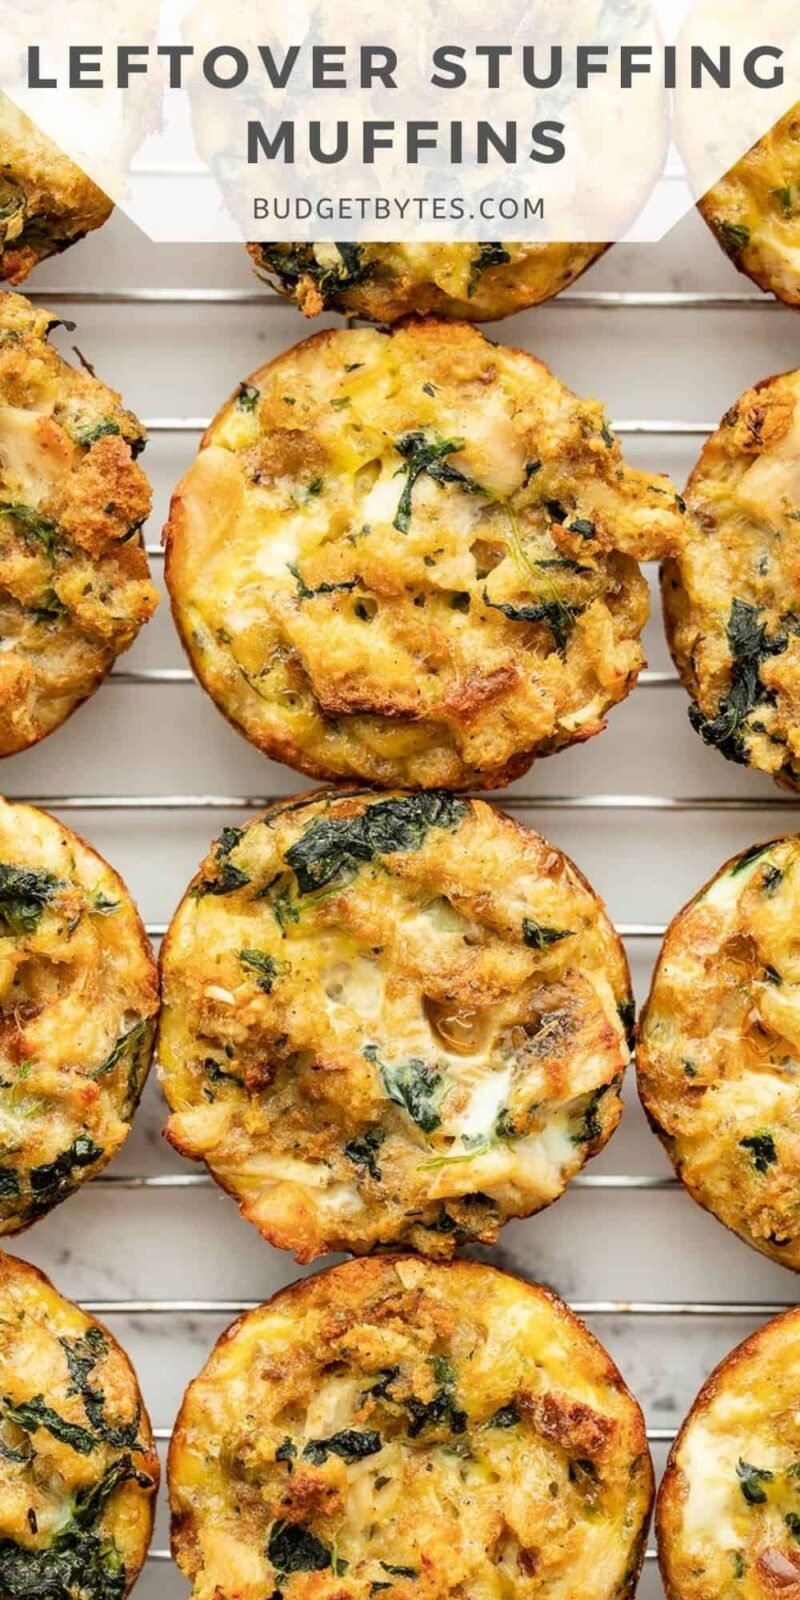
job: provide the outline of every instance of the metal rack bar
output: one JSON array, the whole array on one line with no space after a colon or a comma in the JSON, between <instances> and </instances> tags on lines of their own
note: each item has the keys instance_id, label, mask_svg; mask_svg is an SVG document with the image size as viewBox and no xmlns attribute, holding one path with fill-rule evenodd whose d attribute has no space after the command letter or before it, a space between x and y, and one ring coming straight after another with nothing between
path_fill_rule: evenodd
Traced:
<instances>
[{"instance_id":1,"label":"metal rack bar","mask_svg":"<svg viewBox=\"0 0 800 1600\"><path fill-rule=\"evenodd\" d=\"M568 1302L572 1311L580 1316L663 1318L767 1318L795 1308L795 1302L699 1301L588 1300ZM86 1313L98 1316L188 1316L203 1315L238 1316L259 1308L261 1301L249 1299L83 1299L78 1302Z\"/></svg>"},{"instance_id":2,"label":"metal rack bar","mask_svg":"<svg viewBox=\"0 0 800 1600\"><path fill-rule=\"evenodd\" d=\"M102 289L92 287L32 289L25 291L32 301L56 302L65 305L197 306L208 305L229 307L270 306L286 306L290 303L274 292L257 289L218 289L177 287ZM606 291L599 292L571 291L552 298L536 310L611 310L754 311L778 312L785 309L778 301L763 295L733 292L727 293L664 291L658 292Z\"/></svg>"},{"instance_id":3,"label":"metal rack bar","mask_svg":"<svg viewBox=\"0 0 800 1600\"><path fill-rule=\"evenodd\" d=\"M612 420L611 425L614 432L620 436L677 437L702 437L714 431L718 424L684 419L640 419ZM208 417L184 416L143 418L143 425L150 435L172 435L199 434L206 431L212 419Z\"/></svg>"},{"instance_id":4,"label":"metal rack bar","mask_svg":"<svg viewBox=\"0 0 800 1600\"><path fill-rule=\"evenodd\" d=\"M203 1188L215 1188L210 1175L182 1172L150 1175L136 1174L101 1174L93 1180L86 1192L99 1185L122 1191L135 1190L193 1190ZM659 1191L678 1190L682 1187L677 1178L670 1175L628 1174L579 1174L571 1180L569 1187L608 1191Z\"/></svg>"},{"instance_id":5,"label":"metal rack bar","mask_svg":"<svg viewBox=\"0 0 800 1600\"><path fill-rule=\"evenodd\" d=\"M784 798L777 795L741 796L677 796L626 794L603 794L559 796L517 793L498 797L503 810L572 811L715 812L745 813L792 812L800 809L800 798ZM260 811L289 797L285 795L244 796L215 794L199 795L111 795L35 796L8 793L7 798L58 812L165 811ZM654 925L636 923L635 928L642 930ZM468 798L487 799L486 795L476 794ZM658 936L644 932L641 937Z\"/></svg>"},{"instance_id":6,"label":"metal rack bar","mask_svg":"<svg viewBox=\"0 0 800 1600\"><path fill-rule=\"evenodd\" d=\"M169 668L158 668L115 669L105 681L113 686L150 685L156 684L177 685L195 684L197 680L191 670L183 667ZM639 676L637 687L642 688L669 688L677 686L680 681L676 673L669 671L644 670Z\"/></svg>"}]
</instances>

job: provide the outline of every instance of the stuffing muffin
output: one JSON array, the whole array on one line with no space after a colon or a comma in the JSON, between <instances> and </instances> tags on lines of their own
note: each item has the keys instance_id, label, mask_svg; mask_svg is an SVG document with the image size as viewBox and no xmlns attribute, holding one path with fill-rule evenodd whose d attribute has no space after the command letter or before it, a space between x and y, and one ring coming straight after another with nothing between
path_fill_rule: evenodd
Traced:
<instances>
[{"instance_id":1,"label":"stuffing muffin","mask_svg":"<svg viewBox=\"0 0 800 1600\"><path fill-rule=\"evenodd\" d=\"M794 105L698 202L700 212L732 261L763 290L771 292L788 305L800 306L800 103Z\"/></svg>"},{"instance_id":2,"label":"stuffing muffin","mask_svg":"<svg viewBox=\"0 0 800 1600\"><path fill-rule=\"evenodd\" d=\"M667 637L678 672L693 699L689 717L704 741L730 760L768 772L785 788L800 788L800 426L800 370L764 381L741 395L704 448L687 486L689 536L678 559L667 559L662 568L662 594Z\"/></svg>"},{"instance_id":3,"label":"stuffing muffin","mask_svg":"<svg viewBox=\"0 0 800 1600\"><path fill-rule=\"evenodd\" d=\"M796 1595L800 1579L800 1313L796 1308L770 1321L730 1353L712 1373L696 1399L672 1449L658 1499L656 1521L661 1572L668 1600L769 1600L779 1594Z\"/></svg>"},{"instance_id":4,"label":"stuffing muffin","mask_svg":"<svg viewBox=\"0 0 800 1600\"><path fill-rule=\"evenodd\" d=\"M800 1270L800 1130L797 1123L796 1055L800 1044L800 965L796 934L800 921L800 837L790 836L750 849L727 864L676 917L667 932L639 1029L637 1064L640 1098L680 1177L692 1196L753 1247L793 1270Z\"/></svg>"},{"instance_id":5,"label":"stuffing muffin","mask_svg":"<svg viewBox=\"0 0 800 1600\"><path fill-rule=\"evenodd\" d=\"M151 505L150 485L135 458L145 445L145 433L135 416L122 408L120 397L86 369L71 366L47 340L60 319L15 294L1 294L0 299L0 637L0 755L9 755L32 745L63 722L73 709L96 689L122 651L129 647L158 604L140 534Z\"/></svg>"},{"instance_id":6,"label":"stuffing muffin","mask_svg":"<svg viewBox=\"0 0 800 1600\"><path fill-rule=\"evenodd\" d=\"M40 260L60 252L106 222L114 204L8 97L0 93L0 278L15 285L22 283Z\"/></svg>"},{"instance_id":7,"label":"stuffing muffin","mask_svg":"<svg viewBox=\"0 0 800 1600\"><path fill-rule=\"evenodd\" d=\"M176 623L200 680L234 724L266 753L316 777L362 779L383 787L496 788L525 771L532 759L601 731L607 709L628 694L643 663L640 636L649 605L639 560L680 550L686 521L670 481L627 468L599 404L578 399L526 352L495 346L468 325L412 320L388 334L369 329L319 333L257 371L219 412L174 496L165 535L167 577Z\"/></svg>"},{"instance_id":8,"label":"stuffing muffin","mask_svg":"<svg viewBox=\"0 0 800 1600\"><path fill-rule=\"evenodd\" d=\"M174 1556L198 1600L255 1600L277 1592L290 1600L368 1600L382 1590L390 1600L470 1595L474 1599L626 1600L636 1588L652 1497L652 1470L641 1411L607 1354L563 1302L546 1290L472 1261L437 1264L399 1257L351 1262L294 1285L229 1328L187 1391L172 1439L168 1468Z\"/></svg>"},{"instance_id":9,"label":"stuffing muffin","mask_svg":"<svg viewBox=\"0 0 800 1600\"><path fill-rule=\"evenodd\" d=\"M104 1327L60 1295L45 1276L27 1263L0 1252L0 1543L0 1591L7 1600L123 1600L139 1574L151 1539L159 1465L136 1377L127 1356Z\"/></svg>"},{"instance_id":10,"label":"stuffing muffin","mask_svg":"<svg viewBox=\"0 0 800 1600\"><path fill-rule=\"evenodd\" d=\"M588 1157L601 1149L617 1126L632 1004L626 957L601 903L571 862L543 839L485 804L434 791L387 797L343 792L292 799L218 839L177 911L162 950L164 1005L158 1050L163 1085L171 1110L166 1135L183 1154L201 1158L268 1240L307 1261L328 1250L363 1251L402 1239L431 1255L449 1256L462 1240L493 1242L506 1218L532 1214L557 1198Z\"/></svg>"},{"instance_id":11,"label":"stuffing muffin","mask_svg":"<svg viewBox=\"0 0 800 1600\"><path fill-rule=\"evenodd\" d=\"M438 244L337 243L252 243L247 247L257 271L267 277L271 287L294 301L308 318L330 309L378 323L391 323L410 313L479 322L495 320L547 300L573 282L608 247L604 244L558 243L478 243L450 242Z\"/></svg>"},{"instance_id":12,"label":"stuffing muffin","mask_svg":"<svg viewBox=\"0 0 800 1600\"><path fill-rule=\"evenodd\" d=\"M157 1008L157 974L144 929L124 884L99 855L53 817L32 807L0 801L0 1234L14 1233L29 1225L102 1169L125 1140L149 1068Z\"/></svg>"}]
</instances>

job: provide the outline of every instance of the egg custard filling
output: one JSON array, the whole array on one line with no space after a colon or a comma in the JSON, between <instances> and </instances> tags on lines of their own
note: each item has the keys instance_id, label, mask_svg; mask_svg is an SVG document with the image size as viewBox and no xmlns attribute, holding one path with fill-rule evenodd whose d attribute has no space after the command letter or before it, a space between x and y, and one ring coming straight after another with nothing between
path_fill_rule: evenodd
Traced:
<instances>
[{"instance_id":1,"label":"egg custard filling","mask_svg":"<svg viewBox=\"0 0 800 1600\"><path fill-rule=\"evenodd\" d=\"M149 1068L158 1002L157 974L143 926L122 881L99 855L52 817L32 807L0 801L0 1234L15 1233L37 1219L103 1168L125 1140Z\"/></svg>"},{"instance_id":2,"label":"egg custard filling","mask_svg":"<svg viewBox=\"0 0 800 1600\"><path fill-rule=\"evenodd\" d=\"M800 1072L800 966L796 932L800 919L800 839L792 835L755 848L731 860L674 920L668 931L640 1023L637 1062L640 1097L680 1177L695 1198L748 1243L785 1266L800 1270L800 1219L796 1200L800 1186L800 1131L797 1125L797 1085Z\"/></svg>"},{"instance_id":3,"label":"egg custard filling","mask_svg":"<svg viewBox=\"0 0 800 1600\"><path fill-rule=\"evenodd\" d=\"M606 1353L562 1302L545 1290L470 1261L441 1265L402 1257L353 1262L294 1285L229 1329L185 1395L169 1454L173 1553L197 1600L259 1600L277 1592L287 1600L400 1600L469 1595L474 1600L613 1600L632 1595L641 1564L652 1493L652 1473L641 1412Z\"/></svg>"},{"instance_id":4,"label":"egg custard filling","mask_svg":"<svg viewBox=\"0 0 800 1600\"><path fill-rule=\"evenodd\" d=\"M800 1313L794 1309L766 1324L729 1354L710 1376L693 1405L673 1447L658 1498L657 1525L660 1564L668 1600L761 1600L777 1594L794 1595L800 1584L800 1428L798 1424L798 1372L800 1368Z\"/></svg>"},{"instance_id":5,"label":"egg custard filling","mask_svg":"<svg viewBox=\"0 0 800 1600\"><path fill-rule=\"evenodd\" d=\"M149 1422L130 1361L106 1329L58 1293L48 1279L26 1263L0 1252L0 1590L5 1600L124 1600L143 1564L151 1537L159 1470Z\"/></svg>"},{"instance_id":6,"label":"egg custard filling","mask_svg":"<svg viewBox=\"0 0 800 1600\"><path fill-rule=\"evenodd\" d=\"M166 532L166 574L177 626L201 682L236 726L268 754L317 777L361 779L384 787L496 788L526 770L533 758L600 732L607 710L631 691L644 658L640 638L649 603L638 560L680 551L686 519L670 482L626 467L600 405L579 400L530 354L492 344L466 324L412 321L387 334L371 329L319 333L254 374L214 419L195 461L175 491Z\"/></svg>"},{"instance_id":7,"label":"egg custard filling","mask_svg":"<svg viewBox=\"0 0 800 1600\"><path fill-rule=\"evenodd\" d=\"M171 1111L166 1135L185 1154L202 1159L267 1238L306 1261L331 1248L363 1251L402 1239L433 1255L450 1255L459 1240L493 1241L506 1217L531 1214L558 1197L570 1179L606 1142L617 1125L632 1003L624 952L599 900L568 859L544 840L483 803L432 791L421 795L320 794L279 805L240 830L225 829L173 918L162 952L163 1008L158 1052L162 1082Z\"/></svg>"}]
</instances>

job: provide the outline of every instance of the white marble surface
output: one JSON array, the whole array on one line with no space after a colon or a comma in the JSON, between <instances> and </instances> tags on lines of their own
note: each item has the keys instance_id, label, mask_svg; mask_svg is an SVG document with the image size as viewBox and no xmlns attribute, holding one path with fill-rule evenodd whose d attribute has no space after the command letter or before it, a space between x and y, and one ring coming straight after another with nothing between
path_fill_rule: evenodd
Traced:
<instances>
[{"instance_id":1,"label":"white marble surface","mask_svg":"<svg viewBox=\"0 0 800 1600\"><path fill-rule=\"evenodd\" d=\"M574 387L603 397L613 418L716 420L743 388L769 373L800 364L800 317L766 303L756 311L584 310L553 304L494 328L499 337L532 348ZM795 1302L795 1277L748 1251L679 1191L625 1193L576 1188L541 1217L509 1226L492 1258L575 1299ZM216 1189L121 1191L95 1183L20 1238L17 1251L49 1272L63 1291L78 1299L258 1299L298 1275L292 1261L265 1244ZM293 774L267 763L232 731L195 685L128 687L108 685L66 727L35 750L5 763L5 792L34 797L101 794L268 794L298 787ZM66 310L79 326L67 336L144 418L209 414L244 375L305 331L293 308L86 306ZM574 856L621 922L663 922L734 849L800 823L800 806L764 812L545 811L533 800L523 815ZM778 798L768 780L729 765L705 748L689 727L682 691L641 687L612 717L608 732L589 744L539 765L515 790L534 796L620 794ZM754 1326L754 1316L686 1319L601 1314L587 1319L618 1360L654 1428L674 1427L711 1365ZM129 811L72 813L67 817L121 870L148 921L166 922L210 838L237 813ZM59 310L59 289L138 286L252 287L247 260L240 249L153 247L120 217L38 275L33 284ZM229 1316L137 1313L109 1319L136 1364L155 1426L169 1428L182 1392ZM581 281L580 289L748 290L693 215L661 247L616 247ZM150 1081L132 1135L111 1171L126 1174L187 1171L159 1136L164 1110L156 1081ZM645 1124L631 1083L626 1117L594 1173L664 1173L667 1163ZM158 434L143 457L157 492L147 539L157 541L170 489L196 447L191 436ZM669 471L682 484L701 441L655 437L628 442L629 459ZM165 604L124 665L181 665L179 648ZM154 1560L139 1583L142 1600L166 1600L185 1588L175 1571ZM655 946L631 939L629 947L637 995L644 999ZM651 667L668 665L657 608L647 634ZM644 1600L660 1592L652 1563L641 1584ZM164 1549L167 1529L161 1512L154 1547ZM665 1448L653 1447L659 1469Z\"/></svg>"}]
</instances>

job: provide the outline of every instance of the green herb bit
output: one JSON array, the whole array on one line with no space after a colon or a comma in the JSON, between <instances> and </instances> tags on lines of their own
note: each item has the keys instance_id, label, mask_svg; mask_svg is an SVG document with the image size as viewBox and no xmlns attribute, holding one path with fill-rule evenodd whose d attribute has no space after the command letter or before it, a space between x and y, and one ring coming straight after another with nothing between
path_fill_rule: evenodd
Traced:
<instances>
[{"instance_id":1,"label":"green herb bit","mask_svg":"<svg viewBox=\"0 0 800 1600\"><path fill-rule=\"evenodd\" d=\"M16 530L29 547L41 549L51 560L55 555L59 532L58 525L31 506L20 502L0 502L0 515L9 517L16 526Z\"/></svg>"},{"instance_id":2,"label":"green herb bit","mask_svg":"<svg viewBox=\"0 0 800 1600\"><path fill-rule=\"evenodd\" d=\"M367 1045L363 1051L364 1057L379 1069L385 1091L389 1099L401 1106L423 1132L431 1132L440 1126L441 1120L438 1107L445 1087L443 1076L422 1059L415 1058L399 1063L386 1063L379 1060L377 1046Z\"/></svg>"},{"instance_id":3,"label":"green herb bit","mask_svg":"<svg viewBox=\"0 0 800 1600\"><path fill-rule=\"evenodd\" d=\"M121 429L119 424L115 419L107 418L74 435L75 442L84 447L89 448L101 438L108 436L117 436L121 434Z\"/></svg>"},{"instance_id":4,"label":"green herb bit","mask_svg":"<svg viewBox=\"0 0 800 1600\"><path fill-rule=\"evenodd\" d=\"M431 828L454 829L467 815L467 803L448 793L429 791L418 794L367 804L360 814L348 817L317 817L308 824L301 837L286 851L285 860L295 875L300 893L306 895L326 887L336 879L354 872L380 855L411 851L419 848Z\"/></svg>"},{"instance_id":5,"label":"green herb bit","mask_svg":"<svg viewBox=\"0 0 800 1600\"><path fill-rule=\"evenodd\" d=\"M395 448L405 463L400 470L406 474L406 480L392 525L403 534L409 531L412 512L412 496L414 487L421 476L426 475L439 485L456 484L465 492L485 496L488 492L478 483L447 462L446 457L461 450L464 445L464 439L445 439L427 430L412 430L395 440Z\"/></svg>"},{"instance_id":6,"label":"green herb bit","mask_svg":"<svg viewBox=\"0 0 800 1600\"><path fill-rule=\"evenodd\" d=\"M36 930L44 910L52 901L58 890L64 886L63 882L47 870L21 867L13 864L0 862L0 930L19 936L32 935Z\"/></svg>"},{"instance_id":7,"label":"green herb bit","mask_svg":"<svg viewBox=\"0 0 800 1600\"><path fill-rule=\"evenodd\" d=\"M750 1155L753 1166L758 1173L764 1175L768 1172L769 1167L777 1162L778 1158L774 1138L770 1132L762 1130L739 1141L740 1148L746 1150Z\"/></svg>"},{"instance_id":8,"label":"green herb bit","mask_svg":"<svg viewBox=\"0 0 800 1600\"><path fill-rule=\"evenodd\" d=\"M564 929L558 929L541 924L530 918L524 918L522 923L523 935L523 941L526 946L539 950L543 950L559 942L568 937L574 936L574 930Z\"/></svg>"},{"instance_id":9,"label":"green herb bit","mask_svg":"<svg viewBox=\"0 0 800 1600\"><path fill-rule=\"evenodd\" d=\"M739 1458L736 1471L744 1499L751 1505L764 1504L767 1500L767 1494L764 1485L773 1481L774 1475L770 1469L761 1469Z\"/></svg>"},{"instance_id":10,"label":"green herb bit","mask_svg":"<svg viewBox=\"0 0 800 1600\"><path fill-rule=\"evenodd\" d=\"M322 1571L331 1567L331 1552L305 1524L277 1521L272 1524L267 1545L268 1558L277 1571L286 1574L303 1571Z\"/></svg>"},{"instance_id":11,"label":"green herb bit","mask_svg":"<svg viewBox=\"0 0 800 1600\"><path fill-rule=\"evenodd\" d=\"M236 398L236 404L238 409L247 413L254 413L260 399L260 390L255 386L244 382L239 388Z\"/></svg>"},{"instance_id":12,"label":"green herb bit","mask_svg":"<svg viewBox=\"0 0 800 1600\"><path fill-rule=\"evenodd\" d=\"M274 981L278 973L278 965L272 956L265 952L254 949L244 949L239 952L239 963L250 971L256 974L256 985L264 993L268 995L272 992Z\"/></svg>"}]
</instances>

